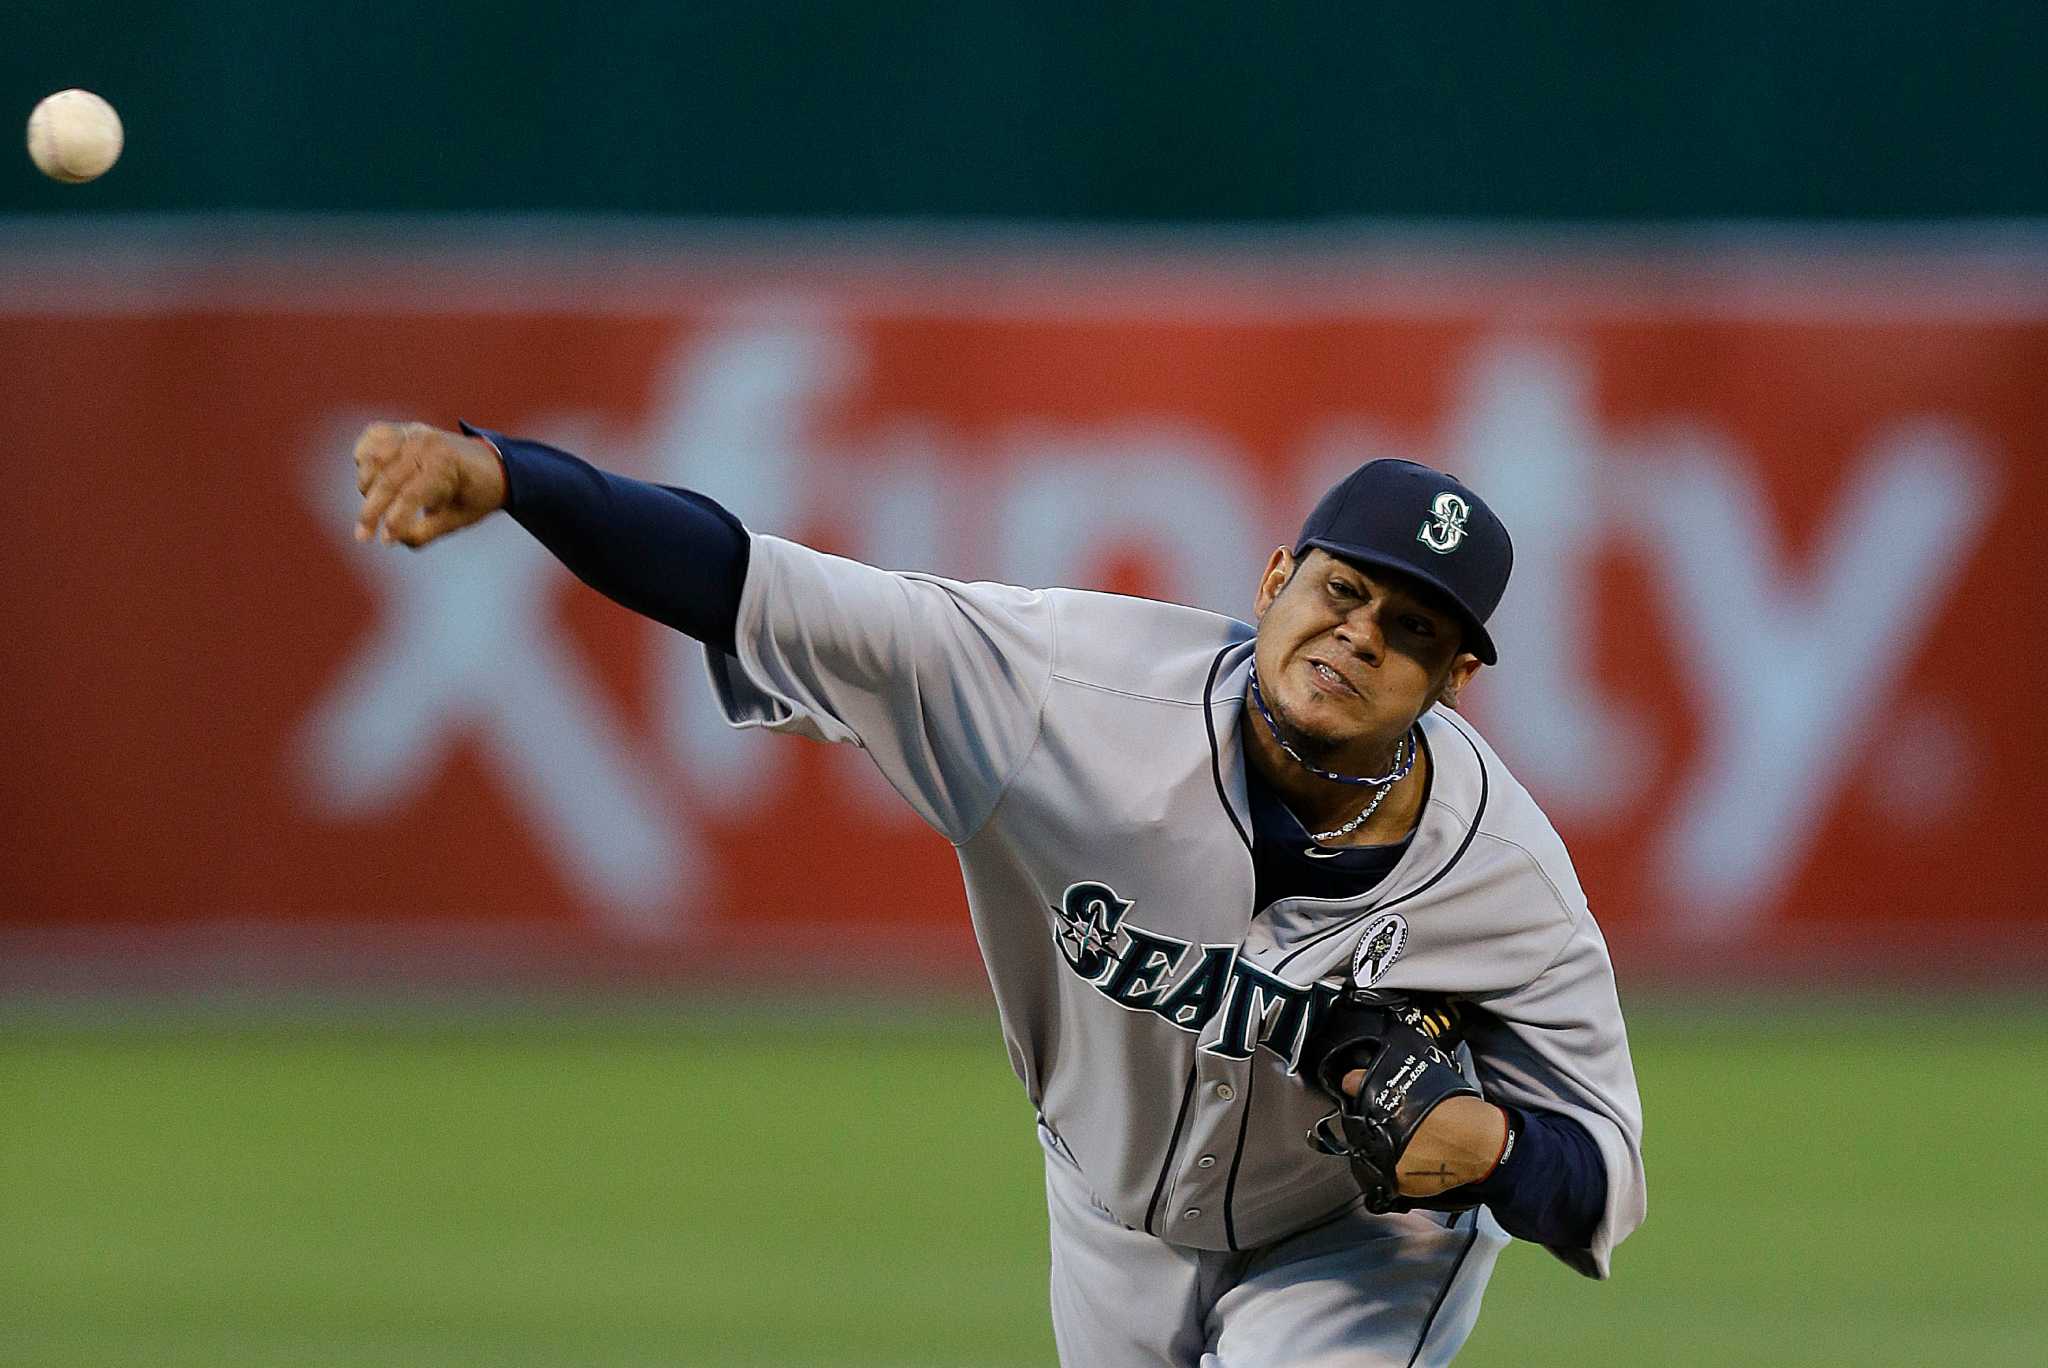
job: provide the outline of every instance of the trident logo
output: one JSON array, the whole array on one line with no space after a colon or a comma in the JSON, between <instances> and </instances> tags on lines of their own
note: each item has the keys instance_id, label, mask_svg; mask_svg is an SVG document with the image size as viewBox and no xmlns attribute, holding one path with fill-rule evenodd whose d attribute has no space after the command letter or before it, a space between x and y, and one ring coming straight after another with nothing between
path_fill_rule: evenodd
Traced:
<instances>
[{"instance_id":1,"label":"trident logo","mask_svg":"<svg viewBox=\"0 0 2048 1368\"><path fill-rule=\"evenodd\" d=\"M1470 510L1465 501L1457 494L1447 491L1436 496L1432 506L1433 517L1423 523L1419 530L1417 539L1434 552L1441 554L1454 550L1463 539Z\"/></svg>"}]
</instances>

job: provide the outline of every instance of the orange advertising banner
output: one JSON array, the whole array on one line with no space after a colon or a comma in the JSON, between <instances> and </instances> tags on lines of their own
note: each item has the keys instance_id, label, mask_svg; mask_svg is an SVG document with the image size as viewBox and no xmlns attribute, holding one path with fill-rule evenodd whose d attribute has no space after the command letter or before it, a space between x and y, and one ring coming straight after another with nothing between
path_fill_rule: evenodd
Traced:
<instances>
[{"instance_id":1,"label":"orange advertising banner","mask_svg":"<svg viewBox=\"0 0 2048 1368\"><path fill-rule=\"evenodd\" d=\"M973 952L950 849L903 808L855 750L729 730L715 717L696 645L596 598L504 518L419 554L353 545L351 440L369 418L467 419L558 444L618 471L712 493L753 526L885 565L1015 582L1099 585L1247 614L1259 568L1331 480L1370 457L1401 454L1452 470L1491 498L1517 540L1517 572L1494 626L1503 660L1470 690L1467 709L1561 828L1623 966L1688 981L1833 969L1899 978L2044 965L2048 545L2032 518L2048 501L2048 255L1966 260L1940 251L1353 246L862 247L359 241L78 249L0 242L0 356L10 529L0 543L7 607L0 987L344 974L725 973L971 977Z\"/></svg>"}]
</instances>

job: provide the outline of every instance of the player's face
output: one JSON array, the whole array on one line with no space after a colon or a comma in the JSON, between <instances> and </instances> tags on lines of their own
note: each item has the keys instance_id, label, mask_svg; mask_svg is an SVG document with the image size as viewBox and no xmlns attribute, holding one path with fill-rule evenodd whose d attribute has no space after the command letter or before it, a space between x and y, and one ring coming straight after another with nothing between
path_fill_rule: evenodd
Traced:
<instances>
[{"instance_id":1,"label":"player's face","mask_svg":"<svg viewBox=\"0 0 2048 1368\"><path fill-rule=\"evenodd\" d=\"M1261 582L1257 602L1259 623L1255 655L1263 697L1299 750L1305 745L1329 757L1351 749L1370 761L1399 738L1421 713L1441 698L1452 700L1478 667L1477 658L1460 650L1462 632L1457 618L1438 605L1428 591L1394 574L1367 571L1314 548L1297 562L1287 550L1276 551Z\"/></svg>"}]
</instances>

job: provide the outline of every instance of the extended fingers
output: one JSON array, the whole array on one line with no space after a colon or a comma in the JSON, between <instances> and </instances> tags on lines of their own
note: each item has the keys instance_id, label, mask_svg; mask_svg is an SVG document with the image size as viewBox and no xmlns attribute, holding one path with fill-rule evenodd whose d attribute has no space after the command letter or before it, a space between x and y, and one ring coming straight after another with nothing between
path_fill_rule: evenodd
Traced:
<instances>
[{"instance_id":1,"label":"extended fingers","mask_svg":"<svg viewBox=\"0 0 2048 1368\"><path fill-rule=\"evenodd\" d=\"M405 460L410 424L375 423L366 429L356 445L355 454L358 488L364 498L354 535L359 542L372 538L407 480L416 472L417 463Z\"/></svg>"},{"instance_id":2,"label":"extended fingers","mask_svg":"<svg viewBox=\"0 0 2048 1368\"><path fill-rule=\"evenodd\" d=\"M381 468L372 475L366 490L355 533L357 541L366 541L375 536L410 478L418 474L417 467L393 462Z\"/></svg>"},{"instance_id":3,"label":"extended fingers","mask_svg":"<svg viewBox=\"0 0 2048 1368\"><path fill-rule=\"evenodd\" d=\"M367 426L356 442L353 455L359 493L367 493L374 476L400 452L411 424L379 421Z\"/></svg>"},{"instance_id":4,"label":"extended fingers","mask_svg":"<svg viewBox=\"0 0 2048 1368\"><path fill-rule=\"evenodd\" d=\"M440 511L445 501L440 479L427 463L416 458L396 462L394 478L398 486L384 513L382 538L387 544L395 542L416 546L421 544L417 537L421 515Z\"/></svg>"}]
</instances>

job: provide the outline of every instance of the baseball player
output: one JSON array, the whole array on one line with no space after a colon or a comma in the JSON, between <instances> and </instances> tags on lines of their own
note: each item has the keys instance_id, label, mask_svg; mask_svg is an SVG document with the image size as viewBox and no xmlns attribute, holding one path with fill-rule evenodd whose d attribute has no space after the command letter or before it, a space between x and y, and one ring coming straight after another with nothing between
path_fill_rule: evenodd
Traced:
<instances>
[{"instance_id":1,"label":"baseball player","mask_svg":"<svg viewBox=\"0 0 2048 1368\"><path fill-rule=\"evenodd\" d=\"M1054 1332L1064 1364L1241 1367L1447 1364L1468 1335L1496 1255L1511 1235L1542 1243L1578 1272L1598 1278L1645 1210L1639 1105L1609 958L1562 843L1529 795L1453 705L1496 651L1485 625L1507 586L1509 534L1479 496L1450 476L1406 461L1372 461L1336 485L1252 581L1256 625L1174 604L1070 589L1034 589L885 571L751 531L708 497L611 475L553 448L477 430L377 423L356 445L361 537L419 547L503 508L601 593L700 640L728 721L862 746L916 813L954 844L1012 1064L1035 1110L1047 1176Z\"/></svg>"}]
</instances>

